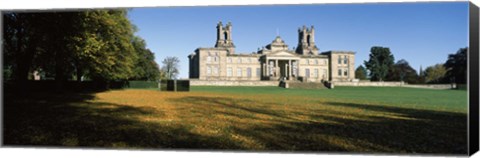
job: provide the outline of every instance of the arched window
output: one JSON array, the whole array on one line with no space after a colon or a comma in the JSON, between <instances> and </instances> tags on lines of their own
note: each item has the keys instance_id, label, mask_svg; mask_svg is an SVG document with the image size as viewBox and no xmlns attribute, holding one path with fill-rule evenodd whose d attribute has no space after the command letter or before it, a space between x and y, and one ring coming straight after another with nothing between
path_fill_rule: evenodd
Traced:
<instances>
[{"instance_id":1,"label":"arched window","mask_svg":"<svg viewBox=\"0 0 480 158\"><path fill-rule=\"evenodd\" d=\"M228 33L226 32L224 32L224 39L227 40L228 40Z\"/></svg>"}]
</instances>

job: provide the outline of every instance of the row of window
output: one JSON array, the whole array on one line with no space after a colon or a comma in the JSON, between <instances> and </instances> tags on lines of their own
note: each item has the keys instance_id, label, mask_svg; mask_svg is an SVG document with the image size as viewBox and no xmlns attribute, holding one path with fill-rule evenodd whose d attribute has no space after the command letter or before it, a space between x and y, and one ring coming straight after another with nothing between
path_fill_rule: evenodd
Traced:
<instances>
[{"instance_id":1,"label":"row of window","mask_svg":"<svg viewBox=\"0 0 480 158\"><path fill-rule=\"evenodd\" d=\"M243 69L241 68L236 68L236 75L234 76L238 77L252 77L252 68L245 68L246 72L246 74L243 74ZM231 77L235 75L233 73L233 69L231 67L227 67L227 77ZM260 68L256 68L256 77L260 77L261 75L261 70Z\"/></svg>"},{"instance_id":2,"label":"row of window","mask_svg":"<svg viewBox=\"0 0 480 158\"><path fill-rule=\"evenodd\" d=\"M343 72L343 76L348 76L348 69L338 69L338 76L342 76L342 72Z\"/></svg>"},{"instance_id":3,"label":"row of window","mask_svg":"<svg viewBox=\"0 0 480 158\"><path fill-rule=\"evenodd\" d=\"M319 76L319 69L315 69L317 68L313 69L313 76L314 78L318 78ZM308 69L305 69L305 77L309 78L310 76L311 78L310 73L310 69L306 68ZM326 78L327 74L327 70L325 69L323 69L322 77L325 78Z\"/></svg>"},{"instance_id":4,"label":"row of window","mask_svg":"<svg viewBox=\"0 0 480 158\"><path fill-rule=\"evenodd\" d=\"M243 69L241 68L237 68L236 71L235 76L240 77L252 77L252 68L245 68L246 72L246 74L243 74ZM207 69L207 76L214 75L218 75L219 73L219 67L215 66L211 67L212 66L208 66ZM234 76L233 71L234 70L230 67L228 67L227 70L227 76L230 77ZM256 77L260 77L261 73L261 69L260 68L256 68Z\"/></svg>"},{"instance_id":5,"label":"row of window","mask_svg":"<svg viewBox=\"0 0 480 158\"><path fill-rule=\"evenodd\" d=\"M310 62L310 60L306 60L306 64L308 65L315 64L313 65L318 65L319 63L319 61L317 60L313 60L313 63ZM327 65L327 60L323 60L323 65Z\"/></svg>"},{"instance_id":6,"label":"row of window","mask_svg":"<svg viewBox=\"0 0 480 158\"><path fill-rule=\"evenodd\" d=\"M246 72L246 74L243 74L243 69L241 68L236 68L236 71L235 76L238 77L252 77L252 68L245 68ZM215 66L213 67L208 66L207 69L207 74L208 76L213 75L218 75L219 73L219 68ZM234 76L233 71L234 70L230 67L228 67L227 70L227 77L231 77ZM319 69L313 69L313 77L318 78L319 76ZM256 68L256 77L260 77L261 75L261 70L260 68ZM311 77L310 73L310 69L306 68L308 69L305 69L305 76L307 77ZM321 77L326 78L327 73L327 69L323 69L323 73ZM339 76L341 76L342 71L343 70L339 69ZM347 71L345 71L345 76L347 75Z\"/></svg>"},{"instance_id":7,"label":"row of window","mask_svg":"<svg viewBox=\"0 0 480 158\"><path fill-rule=\"evenodd\" d=\"M251 63L256 60L252 60L252 58L236 58L236 63ZM207 63L216 62L218 62L220 58L221 57L215 56L207 56ZM227 59L227 63L233 63L233 61L232 57L228 57Z\"/></svg>"},{"instance_id":8,"label":"row of window","mask_svg":"<svg viewBox=\"0 0 480 158\"><path fill-rule=\"evenodd\" d=\"M254 61L256 61L251 59L253 58L236 58L236 63L252 63ZM227 59L227 63L233 63L233 61L234 61L232 57L228 57Z\"/></svg>"},{"instance_id":9,"label":"row of window","mask_svg":"<svg viewBox=\"0 0 480 158\"><path fill-rule=\"evenodd\" d=\"M253 58L236 58L236 63L252 63L252 61L256 61L251 59ZM220 61L218 56L207 56L207 62L209 63L213 61L214 62ZM313 63L308 60L306 60L306 64L309 65L319 65L319 61L317 60L313 60ZM232 57L228 57L227 59L227 63L233 63L233 61L234 61ZM323 60L323 64L326 65L327 65L327 60ZM346 57L344 60L346 65L348 59ZM341 58L339 58L339 64L341 64Z\"/></svg>"},{"instance_id":10,"label":"row of window","mask_svg":"<svg viewBox=\"0 0 480 158\"><path fill-rule=\"evenodd\" d=\"M347 64L348 62L348 58L346 55L342 58L340 55L338 59L338 64L342 64L342 60L344 64Z\"/></svg>"},{"instance_id":11,"label":"row of window","mask_svg":"<svg viewBox=\"0 0 480 158\"><path fill-rule=\"evenodd\" d=\"M236 71L235 76L238 77L252 77L252 68L236 68ZM207 74L208 76L213 75L218 75L219 73L219 67L215 66L211 67L212 66L208 66L207 69ZM305 76L308 77L312 77L316 78L320 77L319 74L319 69L313 69L313 76L311 76L310 69L306 68L305 71ZM348 69L338 69L338 76L348 76ZM234 76L233 71L234 70L230 67L228 67L227 70L227 77L231 77ZM260 68L256 68L256 77L260 77L261 75L261 70ZM323 69L322 77L325 78L326 78L327 74L327 70L325 69ZM243 73L243 69L245 69L246 73L244 75Z\"/></svg>"},{"instance_id":12,"label":"row of window","mask_svg":"<svg viewBox=\"0 0 480 158\"><path fill-rule=\"evenodd\" d=\"M219 61L219 57L217 56L207 56L207 63L213 62L212 61L212 59L214 63L215 62Z\"/></svg>"},{"instance_id":13,"label":"row of window","mask_svg":"<svg viewBox=\"0 0 480 158\"><path fill-rule=\"evenodd\" d=\"M212 67L208 66L207 69L207 75L213 75L211 74L215 75L218 75L219 73L219 67L216 66Z\"/></svg>"}]
</instances>

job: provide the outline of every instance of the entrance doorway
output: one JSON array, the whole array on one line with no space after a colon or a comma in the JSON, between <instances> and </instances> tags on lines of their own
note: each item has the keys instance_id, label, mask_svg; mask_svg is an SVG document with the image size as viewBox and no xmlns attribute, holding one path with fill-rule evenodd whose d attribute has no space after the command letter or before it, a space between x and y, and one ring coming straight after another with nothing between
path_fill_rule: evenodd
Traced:
<instances>
[{"instance_id":1,"label":"entrance doorway","mask_svg":"<svg viewBox=\"0 0 480 158\"><path fill-rule=\"evenodd\" d=\"M289 64L288 60L279 60L278 62L280 70L280 76L279 76L281 80L283 77L287 77L286 78L288 81L289 77L288 75L290 70L290 68L285 66Z\"/></svg>"}]
</instances>

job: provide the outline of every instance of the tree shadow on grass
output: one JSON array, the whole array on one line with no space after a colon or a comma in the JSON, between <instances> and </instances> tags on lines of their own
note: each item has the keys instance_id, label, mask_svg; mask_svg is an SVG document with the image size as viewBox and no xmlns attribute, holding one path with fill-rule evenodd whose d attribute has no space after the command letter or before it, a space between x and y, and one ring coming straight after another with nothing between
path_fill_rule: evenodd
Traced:
<instances>
[{"instance_id":1,"label":"tree shadow on grass","mask_svg":"<svg viewBox=\"0 0 480 158\"><path fill-rule=\"evenodd\" d=\"M355 131L353 132L346 132L341 136L351 139L355 139L363 141L369 141L391 149L397 149L407 153L430 153L453 154L467 154L467 115L462 113L406 108L394 107L383 105L369 105L353 103L327 102L328 106L351 108L364 111L370 111L389 114L384 116L366 116L366 118L374 121L353 121L337 119L335 120L348 126L342 127L342 131ZM335 131L339 127L330 126L328 131L332 134L340 135L330 131ZM324 116L316 115L312 117L326 118Z\"/></svg>"},{"instance_id":2,"label":"tree shadow on grass","mask_svg":"<svg viewBox=\"0 0 480 158\"><path fill-rule=\"evenodd\" d=\"M394 107L382 105L368 105L352 103L333 102L321 103L312 106L327 106L365 112L353 112L345 113L327 110L318 110L311 112L287 112L268 108L274 106L283 106L268 102L262 102L245 99L240 99L221 97L205 97L195 96L169 100L178 105L193 103L197 106L207 106L213 109L220 108L227 108L215 113L227 116L232 116L239 119L249 119L252 123L249 128L239 127L243 125L232 124L232 130L263 144L267 150L292 151L303 151L352 152L385 153L412 153L435 154L467 154L467 119L466 114ZM268 126L260 124L254 124L255 121L269 121L275 126ZM256 115L268 115L275 119L266 119ZM310 119L301 120L293 116L302 116ZM352 120L347 115L362 119ZM285 105L292 108L296 105ZM377 115L371 115L372 111ZM229 111L238 111L236 113Z\"/></svg>"},{"instance_id":3,"label":"tree shadow on grass","mask_svg":"<svg viewBox=\"0 0 480 158\"><path fill-rule=\"evenodd\" d=\"M86 93L66 93L62 94L54 93L32 93L15 96L17 95L9 94L5 95L4 108L3 145L11 146L75 147L112 148L170 149L168 148L181 149L239 149L242 147L232 141L221 142L215 138L203 136L190 132L188 127L183 126L179 124L169 126L162 124L140 120L139 117L145 116L156 117L163 117L166 111L161 111L148 107L139 107L135 106L101 102L91 102L94 98L94 94Z\"/></svg>"},{"instance_id":4,"label":"tree shadow on grass","mask_svg":"<svg viewBox=\"0 0 480 158\"><path fill-rule=\"evenodd\" d=\"M314 108L310 111L281 110L280 106L286 106L294 109L296 105L279 105L274 102L258 101L254 100L222 97L212 97L192 96L166 100L177 107L178 112L196 112L198 119L211 118L212 115L221 115L252 123L242 124L230 122L228 131L224 135L235 133L256 142L265 148L261 149L246 145L229 137L223 137L200 135L191 131L191 125L183 122L160 123L141 120L139 117L148 116L156 118L161 118L170 111L160 110L148 107L100 102L94 102L94 93L66 93L62 94L46 93L37 93L17 95L5 93L4 108L3 145L12 146L37 146L66 147L71 146L90 147L160 149L213 149L279 151L330 152L408 153L449 154L466 154L467 137L466 114L402 108L379 105L368 105L352 103L334 102L320 103L311 106L327 106L331 109L325 108ZM356 110L361 112L341 112L330 108L336 109ZM345 115L361 119L353 120ZM183 117L193 117L184 113ZM374 112L378 115L368 115Z\"/></svg>"}]
</instances>

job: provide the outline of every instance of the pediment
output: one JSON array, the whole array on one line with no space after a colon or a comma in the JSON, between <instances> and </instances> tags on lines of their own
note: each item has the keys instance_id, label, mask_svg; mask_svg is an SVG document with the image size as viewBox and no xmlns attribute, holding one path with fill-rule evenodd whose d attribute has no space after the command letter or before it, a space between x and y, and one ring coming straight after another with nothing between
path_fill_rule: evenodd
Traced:
<instances>
[{"instance_id":1,"label":"pediment","mask_svg":"<svg viewBox=\"0 0 480 158\"><path fill-rule=\"evenodd\" d=\"M286 56L295 57L296 55L296 54L284 51L279 51L281 52L277 52L269 54L269 56Z\"/></svg>"}]
</instances>

